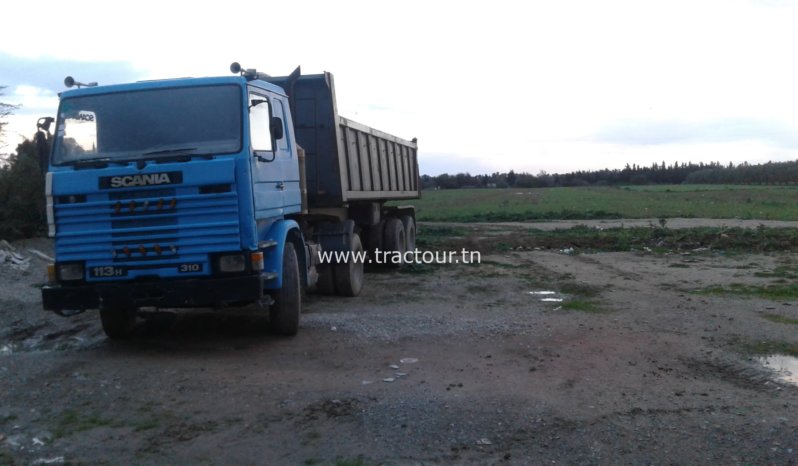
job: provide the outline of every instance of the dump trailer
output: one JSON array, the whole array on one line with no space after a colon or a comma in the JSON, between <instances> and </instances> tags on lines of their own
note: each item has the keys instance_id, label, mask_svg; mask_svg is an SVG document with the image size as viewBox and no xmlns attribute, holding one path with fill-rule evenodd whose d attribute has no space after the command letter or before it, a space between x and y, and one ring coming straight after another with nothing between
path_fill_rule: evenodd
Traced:
<instances>
[{"instance_id":1,"label":"dump trailer","mask_svg":"<svg viewBox=\"0 0 798 466\"><path fill-rule=\"evenodd\" d=\"M61 93L46 181L48 229L55 242L55 263L48 268L49 283L42 288L43 308L65 316L98 308L104 330L111 339L129 337L138 318L188 308L225 309L244 306L267 310L273 332L292 336L298 330L303 290L343 296L358 296L364 284L364 263L401 266L406 252L415 250L415 209L410 205L388 206L386 202L419 198L417 142L403 139L338 116L332 73L301 75L299 68L286 77L274 77L232 64L234 76L150 81L108 86L84 85L69 77L64 82L71 89Z\"/></svg>"}]
</instances>

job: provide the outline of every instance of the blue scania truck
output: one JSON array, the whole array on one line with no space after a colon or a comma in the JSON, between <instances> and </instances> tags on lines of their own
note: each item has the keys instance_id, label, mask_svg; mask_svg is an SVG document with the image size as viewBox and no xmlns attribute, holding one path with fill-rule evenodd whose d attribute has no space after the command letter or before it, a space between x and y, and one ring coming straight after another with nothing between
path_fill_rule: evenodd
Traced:
<instances>
[{"instance_id":1,"label":"blue scania truck","mask_svg":"<svg viewBox=\"0 0 798 466\"><path fill-rule=\"evenodd\" d=\"M234 63L230 68L235 76L173 79L104 86L82 85L69 77L64 82L71 89L61 93L46 182L48 228L55 243L55 263L48 269L49 283L42 288L43 308L65 316L91 309L98 309L105 333L111 338L129 337L138 319L158 310L170 311L186 308L225 309L242 305L268 310L270 328L279 335L294 335L298 330L303 291L350 296L359 295L364 281L364 261L351 254L348 260L322 261L324 252L402 252L415 249L415 208L386 202L420 197L416 140L405 140L338 116L332 73L302 75L298 67L291 75L276 78Z\"/></svg>"}]
</instances>

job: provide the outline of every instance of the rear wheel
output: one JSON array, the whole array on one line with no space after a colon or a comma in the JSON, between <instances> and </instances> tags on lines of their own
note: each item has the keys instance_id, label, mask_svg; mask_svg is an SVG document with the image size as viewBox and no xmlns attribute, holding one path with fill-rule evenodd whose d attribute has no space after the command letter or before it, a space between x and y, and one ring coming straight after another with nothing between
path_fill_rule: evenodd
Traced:
<instances>
[{"instance_id":1,"label":"rear wheel","mask_svg":"<svg viewBox=\"0 0 798 466\"><path fill-rule=\"evenodd\" d=\"M115 305L111 303L103 303L100 308L100 316L103 329L108 338L116 340L128 338L132 333L136 323L136 315L135 311L122 306Z\"/></svg>"},{"instance_id":2,"label":"rear wheel","mask_svg":"<svg viewBox=\"0 0 798 466\"><path fill-rule=\"evenodd\" d=\"M269 310L269 318L271 331L280 335L291 336L296 334L298 330L301 301L301 282L299 272L299 263L293 243L287 242L283 250L282 281L282 287L274 292L272 296L274 301Z\"/></svg>"},{"instance_id":3,"label":"rear wheel","mask_svg":"<svg viewBox=\"0 0 798 466\"><path fill-rule=\"evenodd\" d=\"M415 251L416 247L416 229L415 222L412 216L409 215L405 215L400 218L405 231L406 245L406 251Z\"/></svg>"},{"instance_id":4,"label":"rear wheel","mask_svg":"<svg viewBox=\"0 0 798 466\"><path fill-rule=\"evenodd\" d=\"M335 294L335 283L333 273L333 264L320 264L316 266L318 277L314 291L318 294L327 295L331 295Z\"/></svg>"},{"instance_id":5,"label":"rear wheel","mask_svg":"<svg viewBox=\"0 0 798 466\"><path fill-rule=\"evenodd\" d=\"M350 248L349 262L345 263L334 264L334 269L335 287L338 295L352 297L359 295L364 283L364 274L363 251L362 243L358 234L353 233Z\"/></svg>"},{"instance_id":6,"label":"rear wheel","mask_svg":"<svg viewBox=\"0 0 798 466\"><path fill-rule=\"evenodd\" d=\"M383 245L384 227L385 223L382 219L379 223L369 226L367 236L366 235L367 242L366 246L370 252L373 260L377 258L374 255L375 251L378 250L383 251Z\"/></svg>"},{"instance_id":7,"label":"rear wheel","mask_svg":"<svg viewBox=\"0 0 798 466\"><path fill-rule=\"evenodd\" d=\"M388 253L385 265L396 267L402 264L404 259L404 254L406 250L406 238L404 228L402 221L396 218L388 218L385 223L383 241L383 245ZM399 256L399 261L394 261L395 256Z\"/></svg>"}]
</instances>

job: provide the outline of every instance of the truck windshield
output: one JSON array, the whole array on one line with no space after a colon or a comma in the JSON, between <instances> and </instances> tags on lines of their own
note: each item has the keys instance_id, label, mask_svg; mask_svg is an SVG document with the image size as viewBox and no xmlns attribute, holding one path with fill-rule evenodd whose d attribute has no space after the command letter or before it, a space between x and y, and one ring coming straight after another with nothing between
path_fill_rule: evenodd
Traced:
<instances>
[{"instance_id":1,"label":"truck windshield","mask_svg":"<svg viewBox=\"0 0 798 466\"><path fill-rule=\"evenodd\" d=\"M234 85L216 85L142 90L67 98L61 101L53 154L53 164L57 165L93 161L125 161L191 155L223 154L237 152L241 147L241 89Z\"/></svg>"}]
</instances>

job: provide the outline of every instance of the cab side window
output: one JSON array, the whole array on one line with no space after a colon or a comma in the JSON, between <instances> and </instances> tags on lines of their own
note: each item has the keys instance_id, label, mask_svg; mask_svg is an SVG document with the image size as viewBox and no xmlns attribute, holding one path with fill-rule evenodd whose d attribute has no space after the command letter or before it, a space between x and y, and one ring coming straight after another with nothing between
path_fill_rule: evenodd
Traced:
<instances>
[{"instance_id":1,"label":"cab side window","mask_svg":"<svg viewBox=\"0 0 798 466\"><path fill-rule=\"evenodd\" d=\"M282 102L279 100L275 99L274 104L275 116L280 118L281 122L283 126L283 137L279 139L276 143L279 150L284 151L289 151L288 138L286 137L287 133L285 125L286 120Z\"/></svg>"},{"instance_id":2,"label":"cab side window","mask_svg":"<svg viewBox=\"0 0 798 466\"><path fill-rule=\"evenodd\" d=\"M270 127L270 121L271 111L270 104L267 98L257 94L249 93L249 111L250 137L252 149L254 152L268 151L273 151Z\"/></svg>"}]
</instances>

